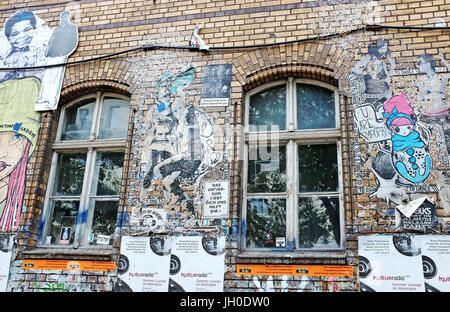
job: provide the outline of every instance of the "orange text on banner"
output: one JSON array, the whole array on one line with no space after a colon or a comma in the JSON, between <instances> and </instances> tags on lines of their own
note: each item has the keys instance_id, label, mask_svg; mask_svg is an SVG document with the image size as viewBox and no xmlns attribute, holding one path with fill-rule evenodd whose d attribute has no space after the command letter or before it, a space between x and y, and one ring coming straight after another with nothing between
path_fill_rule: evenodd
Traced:
<instances>
[{"instance_id":1,"label":"orange text on banner","mask_svg":"<svg viewBox=\"0 0 450 312\"><path fill-rule=\"evenodd\" d=\"M237 275L276 275L299 276L322 276L345 277L353 277L354 266L328 265L255 265L237 264Z\"/></svg>"},{"instance_id":2,"label":"orange text on banner","mask_svg":"<svg viewBox=\"0 0 450 312\"><path fill-rule=\"evenodd\" d=\"M91 271L98 271L111 272L115 270L116 263L112 261L89 261L67 260L23 260L22 269L31 269L54 270L68 270Z\"/></svg>"}]
</instances>

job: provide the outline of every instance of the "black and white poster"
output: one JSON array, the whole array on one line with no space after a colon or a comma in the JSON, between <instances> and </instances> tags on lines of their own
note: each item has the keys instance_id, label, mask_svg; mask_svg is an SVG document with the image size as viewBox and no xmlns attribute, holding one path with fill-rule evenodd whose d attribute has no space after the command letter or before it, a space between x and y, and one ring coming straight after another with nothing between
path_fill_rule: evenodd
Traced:
<instances>
[{"instance_id":1,"label":"black and white poster","mask_svg":"<svg viewBox=\"0 0 450 312\"><path fill-rule=\"evenodd\" d=\"M374 236L358 236L359 267L360 287L362 292L425 292L422 264L421 242L411 235L376 235Z\"/></svg>"},{"instance_id":2,"label":"black and white poster","mask_svg":"<svg viewBox=\"0 0 450 312\"><path fill-rule=\"evenodd\" d=\"M401 205L397 206L396 215L396 227L405 230L429 230L438 225L438 217L436 209L436 205L433 199L428 196L419 198L410 202L406 205Z\"/></svg>"},{"instance_id":3,"label":"black and white poster","mask_svg":"<svg viewBox=\"0 0 450 312\"><path fill-rule=\"evenodd\" d=\"M425 288L427 292L450 292L450 237L445 235L425 235L421 237L422 241L422 251L423 273L425 281Z\"/></svg>"},{"instance_id":4,"label":"black and white poster","mask_svg":"<svg viewBox=\"0 0 450 312\"><path fill-rule=\"evenodd\" d=\"M217 65L209 65L205 67L203 81L201 98L200 105L203 106L228 106L229 104L231 92L232 68L232 64L221 64Z\"/></svg>"},{"instance_id":5,"label":"black and white poster","mask_svg":"<svg viewBox=\"0 0 450 312\"><path fill-rule=\"evenodd\" d=\"M119 256L119 260L117 265L118 275L118 282L115 288L121 288L117 291L142 292L168 292L170 256L172 244L172 238L167 236L136 237L130 236L123 236L121 242L121 252Z\"/></svg>"},{"instance_id":6,"label":"black and white poster","mask_svg":"<svg viewBox=\"0 0 450 312\"><path fill-rule=\"evenodd\" d=\"M181 236L179 237L174 237L174 239L170 263L170 271L169 292L223 292L225 256L225 236L216 237L210 236Z\"/></svg>"}]
</instances>

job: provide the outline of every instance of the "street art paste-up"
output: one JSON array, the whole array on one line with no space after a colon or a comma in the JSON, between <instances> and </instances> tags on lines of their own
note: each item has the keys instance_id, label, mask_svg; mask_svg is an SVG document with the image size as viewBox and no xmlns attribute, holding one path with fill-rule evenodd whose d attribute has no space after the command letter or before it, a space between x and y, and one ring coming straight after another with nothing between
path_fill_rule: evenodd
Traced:
<instances>
[{"instance_id":1,"label":"street art paste-up","mask_svg":"<svg viewBox=\"0 0 450 312\"><path fill-rule=\"evenodd\" d=\"M38 79L34 77L25 77L27 78L11 79L0 82L0 189L0 229L3 231L16 231L19 224L25 187L25 180L27 163L36 146L40 115L34 111L34 105L39 95L40 89L40 83Z\"/></svg>"},{"instance_id":2,"label":"street art paste-up","mask_svg":"<svg viewBox=\"0 0 450 312\"><path fill-rule=\"evenodd\" d=\"M356 129L365 142L379 148L379 152L373 157L371 170L375 176L378 182L378 189L370 194L370 197L374 196L387 202L392 201L399 203L406 197L406 193L402 187L396 183L399 175L395 169L392 162L391 152L383 149L383 145L388 145L392 135L386 126L383 119L383 103L393 95L389 85L391 81L391 73L395 67L395 62L391 59L387 41L383 39L379 39L376 43L369 43L368 55L363 56L359 62L353 68L350 76L351 90L354 106L354 116ZM367 161L359 152L355 161L364 165ZM355 147L355 151L360 151L360 147L356 138ZM384 58L388 58L389 70L383 60ZM357 167L357 175L362 176L359 170L360 166Z\"/></svg>"},{"instance_id":3,"label":"street art paste-up","mask_svg":"<svg viewBox=\"0 0 450 312\"><path fill-rule=\"evenodd\" d=\"M228 106L230 101L231 86L232 74L232 64L221 64L217 65L209 65L205 68L202 88L202 92L200 104L202 106Z\"/></svg>"},{"instance_id":4,"label":"street art paste-up","mask_svg":"<svg viewBox=\"0 0 450 312\"><path fill-rule=\"evenodd\" d=\"M448 117L448 102L445 95L447 75L438 76L435 70L435 62L432 57L425 55L420 56L417 65L421 73L426 73L427 77L422 77L417 81L418 97L416 98L410 89L415 87L408 86L402 93L394 95L390 88L391 78L394 74L395 62L390 59L386 40L380 39L375 43L369 44L369 55L363 57L354 67L349 77L354 106L355 130L364 141L368 153L366 158L356 151L361 151L360 142L355 135L355 150L356 161L362 163L361 167L356 168L362 184L364 173L359 171L364 165L373 173L377 181L377 189L360 187L358 193L364 193L367 189L371 189L369 197L374 197L385 200L388 204L392 201L399 204L408 197L406 191L417 192L422 188L431 175L433 165L430 150L430 145L433 134L438 146L445 146L445 121ZM449 161L442 160L440 166L445 166ZM439 188L435 186L432 191L439 192ZM442 58L445 66L449 64ZM415 99L412 104L409 97ZM443 159L445 155L437 157ZM386 58L387 62L381 59Z\"/></svg>"},{"instance_id":5,"label":"street art paste-up","mask_svg":"<svg viewBox=\"0 0 450 312\"><path fill-rule=\"evenodd\" d=\"M429 117L446 117L450 112L450 107L446 90L450 77L450 73L438 74L436 71L436 61L432 55L424 54L418 57L416 65L421 73L426 75L419 76L417 84L419 91L419 101L424 118L424 122L432 118ZM450 72L450 63L446 61L444 57L441 54L439 57L447 69L448 72Z\"/></svg>"},{"instance_id":6,"label":"street art paste-up","mask_svg":"<svg viewBox=\"0 0 450 312\"><path fill-rule=\"evenodd\" d=\"M450 165L450 109L448 83L450 76L450 64L441 54L439 57L447 70L447 73L437 73L436 60L430 54L424 54L418 57L417 65L420 75L417 80L418 94L418 100L422 117L422 121L428 125L435 136L435 140L439 151L438 156L439 164L442 168Z\"/></svg>"},{"instance_id":7,"label":"street art paste-up","mask_svg":"<svg viewBox=\"0 0 450 312\"><path fill-rule=\"evenodd\" d=\"M0 34L0 67L7 68L19 68L46 65L45 54L46 47L51 34L51 29L44 25L44 21L31 11L23 10L12 14L5 22L3 30ZM0 71L0 81L11 79L15 79L32 76L41 80L43 72L43 70L29 70L15 69L17 70Z\"/></svg>"},{"instance_id":8,"label":"street art paste-up","mask_svg":"<svg viewBox=\"0 0 450 312\"><path fill-rule=\"evenodd\" d=\"M395 62L390 57L390 52L387 41L383 39L379 39L376 43L370 43L368 47L368 55L363 56L361 60L356 64L352 70L352 72L363 76L365 88L365 103L375 106L376 111L387 99L391 98L392 92L389 85L391 79L390 77L395 67ZM388 61L389 69L383 61L384 57Z\"/></svg>"},{"instance_id":9,"label":"street art paste-up","mask_svg":"<svg viewBox=\"0 0 450 312\"><path fill-rule=\"evenodd\" d=\"M49 41L45 52L46 64L49 65L65 63L69 55L71 55L75 50L78 44L78 27L70 21L71 17L70 11L63 11L60 16L60 25L54 28L52 35ZM52 110L56 109L59 100L62 83L65 71L65 66L58 66L56 67L51 67L46 69L43 76L41 92L35 106L36 111Z\"/></svg>"},{"instance_id":10,"label":"street art paste-up","mask_svg":"<svg viewBox=\"0 0 450 312\"><path fill-rule=\"evenodd\" d=\"M207 113L190 103L184 103L183 90L191 84L195 75L195 67L187 66L177 73L167 73L156 83L157 93L152 95L156 100L156 105L151 106L153 122L148 145L145 152L148 156L147 171L143 180L144 189L155 189L157 184L162 183L166 207L185 204L189 211L193 211L193 201L187 197L181 186L184 181L191 185L198 185L201 177L205 174L221 160L222 154L214 150L214 125Z\"/></svg>"},{"instance_id":11,"label":"street art paste-up","mask_svg":"<svg viewBox=\"0 0 450 312\"><path fill-rule=\"evenodd\" d=\"M416 117L409 100L404 93L391 98L385 102L383 115L386 126L392 133L391 142L392 140L392 160L395 168L401 177L412 183L421 183L425 181L430 174L432 161L429 152L428 145L430 136L428 132L428 138L425 142L422 136L416 129Z\"/></svg>"},{"instance_id":12,"label":"street art paste-up","mask_svg":"<svg viewBox=\"0 0 450 312\"><path fill-rule=\"evenodd\" d=\"M40 66L47 64L46 52L49 40L52 34L51 29L44 25L44 21L31 11L23 10L11 15L5 22L3 30L0 34L0 67L4 69L0 71L0 230L5 231L14 231L18 228L22 207L25 186L26 166L36 146L39 128L40 114L34 111L35 104L41 93L42 79L44 74L42 69L20 69L26 67ZM53 79L44 83L53 84ZM67 16L66 12L60 16Z\"/></svg>"}]
</instances>

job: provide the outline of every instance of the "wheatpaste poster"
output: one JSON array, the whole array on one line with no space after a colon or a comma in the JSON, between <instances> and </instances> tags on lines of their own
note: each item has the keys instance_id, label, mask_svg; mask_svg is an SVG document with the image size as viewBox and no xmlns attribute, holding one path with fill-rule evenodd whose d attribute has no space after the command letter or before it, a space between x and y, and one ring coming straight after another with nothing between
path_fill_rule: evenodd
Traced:
<instances>
[{"instance_id":1,"label":"wheatpaste poster","mask_svg":"<svg viewBox=\"0 0 450 312\"><path fill-rule=\"evenodd\" d=\"M421 236L422 246L422 259L423 273L425 285L425 290L428 292L450 292L450 237L445 235L425 235Z\"/></svg>"},{"instance_id":2,"label":"wheatpaste poster","mask_svg":"<svg viewBox=\"0 0 450 312\"><path fill-rule=\"evenodd\" d=\"M225 237L199 236L174 237L172 249L170 268L169 292L223 292L225 244Z\"/></svg>"},{"instance_id":3,"label":"wheatpaste poster","mask_svg":"<svg viewBox=\"0 0 450 312\"><path fill-rule=\"evenodd\" d=\"M378 292L421 292L425 291L422 264L421 241L414 239L414 236L408 235L378 235L376 236L362 236L358 237L359 269L360 285L361 291Z\"/></svg>"},{"instance_id":4,"label":"wheatpaste poster","mask_svg":"<svg viewBox=\"0 0 450 312\"><path fill-rule=\"evenodd\" d=\"M118 272L118 282L116 287L121 289L115 291L150 292L168 292L169 269L171 246L172 238L164 236L142 237L123 236L121 243L121 254L120 254L117 268Z\"/></svg>"}]
</instances>

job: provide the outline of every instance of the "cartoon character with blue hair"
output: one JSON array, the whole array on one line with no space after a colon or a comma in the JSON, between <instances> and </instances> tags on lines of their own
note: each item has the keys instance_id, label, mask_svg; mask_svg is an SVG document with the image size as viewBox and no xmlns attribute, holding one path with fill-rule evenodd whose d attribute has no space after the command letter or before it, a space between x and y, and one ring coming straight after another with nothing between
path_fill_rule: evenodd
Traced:
<instances>
[{"instance_id":1,"label":"cartoon character with blue hair","mask_svg":"<svg viewBox=\"0 0 450 312\"><path fill-rule=\"evenodd\" d=\"M410 182L415 183L422 183L429 177L432 163L427 142L424 141L420 134L416 129L416 117L409 100L405 94L401 94L391 98L383 104L384 111L383 116L385 125L389 128L392 134L392 161L397 172L404 178Z\"/></svg>"}]
</instances>

